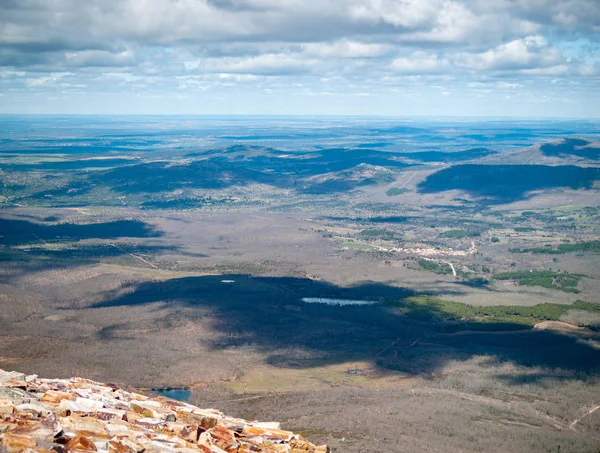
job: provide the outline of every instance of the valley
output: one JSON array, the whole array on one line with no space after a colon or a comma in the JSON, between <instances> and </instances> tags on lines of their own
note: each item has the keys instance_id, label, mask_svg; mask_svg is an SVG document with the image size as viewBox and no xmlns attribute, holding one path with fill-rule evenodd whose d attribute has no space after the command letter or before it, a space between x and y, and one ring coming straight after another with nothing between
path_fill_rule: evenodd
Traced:
<instances>
[{"instance_id":1,"label":"valley","mask_svg":"<svg viewBox=\"0 0 600 453\"><path fill-rule=\"evenodd\" d=\"M600 173L597 125L569 124L521 126L521 137L501 138L514 124L391 125L382 120L373 123L302 125L279 124L272 139L253 127L198 120L199 127L164 136L125 122L110 134L96 123L77 137L69 130L55 141L34 137L48 125L33 122L0 147L0 369L57 377L79 376L148 391L171 391L202 407L213 406L238 418L280 420L283 427L339 452L385 452L390 444L403 445L406 451L595 451L599 445L600 411L595 410L600 389Z\"/></svg>"}]
</instances>

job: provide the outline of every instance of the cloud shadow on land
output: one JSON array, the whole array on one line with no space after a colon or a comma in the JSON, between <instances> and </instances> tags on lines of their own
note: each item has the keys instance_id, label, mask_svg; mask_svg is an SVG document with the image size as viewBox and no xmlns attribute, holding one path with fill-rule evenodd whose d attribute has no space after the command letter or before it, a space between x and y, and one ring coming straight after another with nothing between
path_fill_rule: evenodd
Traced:
<instances>
[{"instance_id":1,"label":"cloud shadow on land","mask_svg":"<svg viewBox=\"0 0 600 453\"><path fill-rule=\"evenodd\" d=\"M0 231L3 235L0 239L0 244L9 245L18 245L34 243L42 241L53 241L57 239L65 239L73 241L78 241L88 239L115 239L123 237L144 238L155 238L163 235L153 226L145 222L134 220L121 220L103 223L75 224L69 223L49 224L32 222L27 220L0 218Z\"/></svg>"},{"instance_id":2,"label":"cloud shadow on land","mask_svg":"<svg viewBox=\"0 0 600 453\"><path fill-rule=\"evenodd\" d=\"M135 220L124 220L101 223L84 224L62 223L42 223L18 218L0 218L0 262L15 275L38 270L46 270L54 268L69 268L106 261L112 262L124 256L140 265L139 255L153 255L161 253L173 253L200 258L208 256L181 251L178 246L170 245L142 244L134 239L148 239L161 237L163 233L150 224ZM56 217L49 217L48 221L56 221Z\"/></svg>"},{"instance_id":3,"label":"cloud shadow on land","mask_svg":"<svg viewBox=\"0 0 600 453\"><path fill-rule=\"evenodd\" d=\"M546 143L540 146L540 150L544 155L557 157L574 156L597 160L600 159L600 147L594 145L594 143L588 140L576 138L567 138L558 142Z\"/></svg>"},{"instance_id":4,"label":"cloud shadow on land","mask_svg":"<svg viewBox=\"0 0 600 453\"><path fill-rule=\"evenodd\" d=\"M319 194L341 192L353 189L362 185L375 184L382 181L374 177L362 180L358 182L349 177L327 182L307 182L302 178L350 170L362 164L376 165L397 169L403 169L411 165L398 161L392 154L371 150L357 150L342 148L336 148L319 151L288 153L279 150L248 147L239 145L222 150L215 150L204 154L205 158L180 163L162 162L145 162L92 173L87 179L88 184L107 186L118 192L130 194L145 193L155 193L180 189L217 189L254 184L264 184L286 189L293 188ZM193 153L187 156L198 155Z\"/></svg>"},{"instance_id":5,"label":"cloud shadow on land","mask_svg":"<svg viewBox=\"0 0 600 453\"><path fill-rule=\"evenodd\" d=\"M130 287L128 293L108 294L105 300L94 304L91 308L125 307L147 304L159 304L161 309L170 308L177 310L182 306L202 308L212 314L217 334L212 346L217 349L250 345L266 353L270 363L283 367L303 368L328 363L342 363L359 360L372 360L383 369L392 369L427 375L440 371L449 360L465 360L476 355L489 355L499 362L512 362L529 367L560 368L575 376L592 375L600 371L600 351L575 337L547 331L532 330L517 332L523 324L447 321L443 307L434 304L417 307L402 300L415 294L409 290L378 283L365 283L349 288L303 278L279 277L253 277L245 275L223 275L182 278L159 282L147 282ZM314 297L380 301L377 305L341 307L301 302L302 297ZM299 350L306 351L306 357L297 355ZM400 312L393 307L403 308L404 313ZM231 279L234 283L222 283Z\"/></svg>"},{"instance_id":6,"label":"cloud shadow on land","mask_svg":"<svg viewBox=\"0 0 600 453\"><path fill-rule=\"evenodd\" d=\"M359 223L405 223L411 218L406 216L384 216L362 217L336 216L325 216L321 219L332 221L347 222L347 221Z\"/></svg>"},{"instance_id":7,"label":"cloud shadow on land","mask_svg":"<svg viewBox=\"0 0 600 453\"><path fill-rule=\"evenodd\" d=\"M474 196L483 198L485 202L491 204L508 203L530 198L529 193L536 190L560 188L581 189L590 189L596 180L600 180L600 168L594 168L573 166L521 165L456 165L439 171L429 176L418 185L418 192L423 193L434 193L452 190L463 190Z\"/></svg>"}]
</instances>

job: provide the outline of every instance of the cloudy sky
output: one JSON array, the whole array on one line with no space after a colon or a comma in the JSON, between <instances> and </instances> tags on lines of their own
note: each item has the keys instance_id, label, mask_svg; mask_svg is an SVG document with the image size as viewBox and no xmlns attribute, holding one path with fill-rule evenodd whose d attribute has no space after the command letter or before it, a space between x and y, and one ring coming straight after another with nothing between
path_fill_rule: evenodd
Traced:
<instances>
[{"instance_id":1,"label":"cloudy sky","mask_svg":"<svg viewBox=\"0 0 600 453\"><path fill-rule=\"evenodd\" d=\"M0 0L0 113L184 113L409 115L450 116L600 117L600 0Z\"/></svg>"}]
</instances>

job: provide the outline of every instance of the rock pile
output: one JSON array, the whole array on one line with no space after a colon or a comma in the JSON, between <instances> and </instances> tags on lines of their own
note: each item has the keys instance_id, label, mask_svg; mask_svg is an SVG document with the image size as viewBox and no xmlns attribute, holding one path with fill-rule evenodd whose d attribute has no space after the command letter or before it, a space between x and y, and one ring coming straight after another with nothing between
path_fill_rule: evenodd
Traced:
<instances>
[{"instance_id":1,"label":"rock pile","mask_svg":"<svg viewBox=\"0 0 600 453\"><path fill-rule=\"evenodd\" d=\"M329 453L328 446L316 446L292 432L281 430L278 423L251 422L226 416L217 410L199 408L189 404L162 397L153 398L123 390L119 387L79 378L65 379L44 379L19 373L0 370L0 452L42 452L47 453L82 452L127 453L131 452L234 453L262 452L267 453Z\"/></svg>"}]
</instances>

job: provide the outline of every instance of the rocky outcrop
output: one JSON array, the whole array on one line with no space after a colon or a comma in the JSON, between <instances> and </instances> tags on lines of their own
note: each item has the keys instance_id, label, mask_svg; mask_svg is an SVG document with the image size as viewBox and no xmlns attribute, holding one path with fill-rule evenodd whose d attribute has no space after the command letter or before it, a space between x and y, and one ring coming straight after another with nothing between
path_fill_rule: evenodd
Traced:
<instances>
[{"instance_id":1,"label":"rocky outcrop","mask_svg":"<svg viewBox=\"0 0 600 453\"><path fill-rule=\"evenodd\" d=\"M103 384L81 378L63 379L44 379L19 373L0 370L0 452L39 452L54 453L71 452L140 453L158 452L247 453L255 452L276 453L328 453L328 446L316 446L296 434L280 429L279 423L259 423L229 417L214 409L201 409L192 405L162 397L151 398L142 394L127 392L115 385Z\"/></svg>"}]
</instances>

